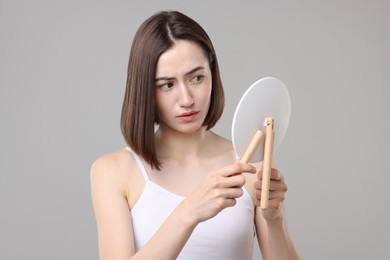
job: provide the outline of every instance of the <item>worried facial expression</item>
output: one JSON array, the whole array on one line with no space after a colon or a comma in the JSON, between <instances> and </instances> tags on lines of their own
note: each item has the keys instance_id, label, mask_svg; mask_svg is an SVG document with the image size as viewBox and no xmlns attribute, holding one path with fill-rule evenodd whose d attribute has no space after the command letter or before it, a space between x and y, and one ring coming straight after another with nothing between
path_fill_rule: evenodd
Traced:
<instances>
[{"instance_id":1,"label":"worried facial expression","mask_svg":"<svg viewBox=\"0 0 390 260\"><path fill-rule=\"evenodd\" d=\"M174 45L160 56L157 65L155 81L156 105L160 128L167 127L176 131L183 132L192 132L200 129L207 115L209 109L212 86L212 78L209 63L204 51L199 45L193 42L185 40L177 40Z\"/></svg>"}]
</instances>

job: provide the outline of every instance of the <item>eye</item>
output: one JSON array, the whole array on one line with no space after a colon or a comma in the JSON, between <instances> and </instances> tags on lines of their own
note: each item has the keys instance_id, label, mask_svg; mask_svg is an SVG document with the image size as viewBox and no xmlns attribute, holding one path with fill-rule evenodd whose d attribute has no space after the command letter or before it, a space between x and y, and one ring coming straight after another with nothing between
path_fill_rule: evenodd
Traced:
<instances>
[{"instance_id":1,"label":"eye","mask_svg":"<svg viewBox=\"0 0 390 260\"><path fill-rule=\"evenodd\" d=\"M167 83L169 82L162 84L158 85L158 89L159 87L162 91L166 92L164 91L168 91L173 87L173 83Z\"/></svg>"},{"instance_id":2,"label":"eye","mask_svg":"<svg viewBox=\"0 0 390 260\"><path fill-rule=\"evenodd\" d=\"M194 76L191 80L191 82L195 83L199 83L202 82L205 76L201 75L198 75Z\"/></svg>"}]
</instances>

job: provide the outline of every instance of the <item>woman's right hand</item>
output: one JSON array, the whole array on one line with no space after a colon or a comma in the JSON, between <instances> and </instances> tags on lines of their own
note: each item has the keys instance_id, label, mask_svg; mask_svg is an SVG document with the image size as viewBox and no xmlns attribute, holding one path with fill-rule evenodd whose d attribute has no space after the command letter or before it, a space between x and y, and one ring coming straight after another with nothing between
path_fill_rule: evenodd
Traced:
<instances>
[{"instance_id":1,"label":"woman's right hand","mask_svg":"<svg viewBox=\"0 0 390 260\"><path fill-rule=\"evenodd\" d=\"M243 196L243 190L242 188L245 183L245 178L241 173L256 173L256 169L253 165L244 163L236 162L232 164L220 169L210 172L195 190L187 198L184 202L186 206L190 208L189 212L194 222L199 223L216 216L219 212L228 207L233 207L236 203L236 198Z\"/></svg>"}]
</instances>

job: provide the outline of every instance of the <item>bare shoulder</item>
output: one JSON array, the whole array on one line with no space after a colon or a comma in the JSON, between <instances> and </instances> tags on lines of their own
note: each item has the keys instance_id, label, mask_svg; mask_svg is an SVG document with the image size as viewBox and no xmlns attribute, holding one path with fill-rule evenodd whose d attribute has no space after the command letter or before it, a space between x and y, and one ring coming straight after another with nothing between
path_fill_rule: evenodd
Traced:
<instances>
[{"instance_id":1,"label":"bare shoulder","mask_svg":"<svg viewBox=\"0 0 390 260\"><path fill-rule=\"evenodd\" d=\"M122 150L111 152L103 155L96 159L92 164L90 172L91 177L91 181L98 180L104 180L104 182L109 183L118 182L123 183L123 181L134 166L134 159L127 150L123 149Z\"/></svg>"},{"instance_id":2,"label":"bare shoulder","mask_svg":"<svg viewBox=\"0 0 390 260\"><path fill-rule=\"evenodd\" d=\"M99 171L99 170L104 169L110 168L111 169L113 168L122 166L131 162L131 160L132 156L129 156L129 152L125 149L121 149L121 150L116 151L105 154L97 158L93 163L91 169Z\"/></svg>"},{"instance_id":3,"label":"bare shoulder","mask_svg":"<svg viewBox=\"0 0 390 260\"><path fill-rule=\"evenodd\" d=\"M143 190L145 182L137 162L128 150L124 149L121 150L105 154L95 160L92 165L90 172L91 190L94 201L108 201L110 197L115 199L116 198L124 199L127 205L131 208L135 205Z\"/></svg>"}]
</instances>

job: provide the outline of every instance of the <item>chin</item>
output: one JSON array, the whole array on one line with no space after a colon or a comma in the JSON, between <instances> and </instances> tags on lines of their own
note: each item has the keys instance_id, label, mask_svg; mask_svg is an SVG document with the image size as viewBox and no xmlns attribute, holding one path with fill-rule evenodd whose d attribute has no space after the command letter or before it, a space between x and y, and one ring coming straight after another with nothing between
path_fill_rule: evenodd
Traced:
<instances>
[{"instance_id":1,"label":"chin","mask_svg":"<svg viewBox=\"0 0 390 260\"><path fill-rule=\"evenodd\" d=\"M186 123L180 124L174 123L168 124L161 122L160 123L158 127L159 128L164 131L164 129L184 134L191 134L196 133L200 131L204 130L208 127L203 125L204 119L200 124L200 120L197 120L197 121Z\"/></svg>"},{"instance_id":2,"label":"chin","mask_svg":"<svg viewBox=\"0 0 390 260\"><path fill-rule=\"evenodd\" d=\"M181 127L177 129L177 131L182 133L185 134L191 134L196 133L205 129L202 125L197 125L195 126Z\"/></svg>"}]
</instances>

